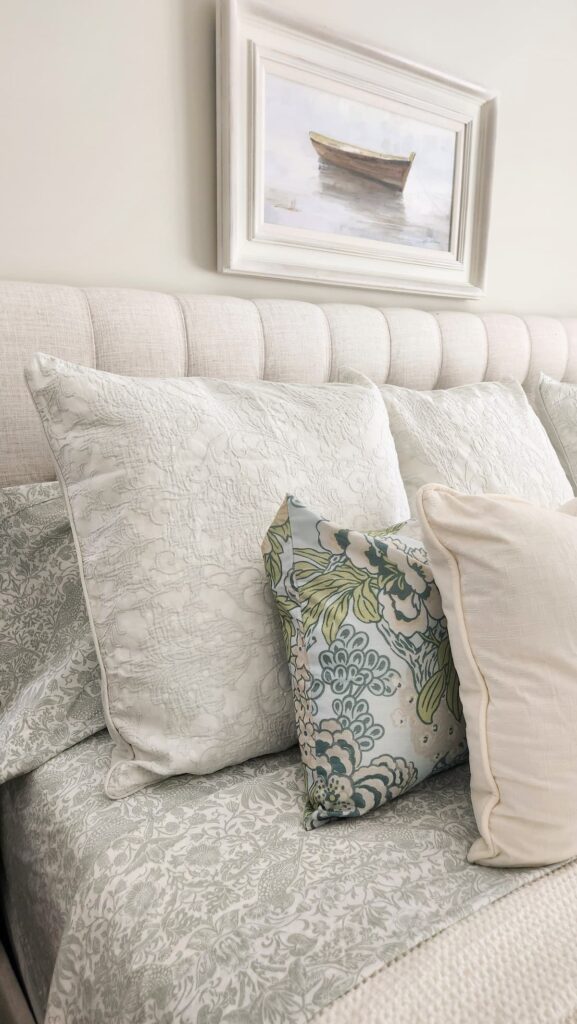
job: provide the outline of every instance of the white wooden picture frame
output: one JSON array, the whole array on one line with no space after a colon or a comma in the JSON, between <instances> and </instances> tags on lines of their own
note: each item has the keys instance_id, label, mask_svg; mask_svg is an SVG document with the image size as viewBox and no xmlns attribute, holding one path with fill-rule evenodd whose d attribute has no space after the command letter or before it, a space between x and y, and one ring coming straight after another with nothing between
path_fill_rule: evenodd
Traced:
<instances>
[{"instance_id":1,"label":"white wooden picture frame","mask_svg":"<svg viewBox=\"0 0 577 1024\"><path fill-rule=\"evenodd\" d=\"M483 295L496 119L496 99L493 93L371 47L341 39L322 30L313 32L279 16L275 9L249 0L220 0L218 34L219 270L226 272L467 298ZM322 128L337 126L339 138Z\"/></svg>"}]
</instances>

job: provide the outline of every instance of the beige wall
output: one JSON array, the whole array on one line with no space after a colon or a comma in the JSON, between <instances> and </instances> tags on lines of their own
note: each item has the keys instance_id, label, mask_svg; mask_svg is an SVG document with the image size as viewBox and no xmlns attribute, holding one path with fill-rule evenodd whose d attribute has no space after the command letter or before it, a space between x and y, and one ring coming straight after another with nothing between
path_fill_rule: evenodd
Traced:
<instances>
[{"instance_id":1,"label":"beige wall","mask_svg":"<svg viewBox=\"0 0 577 1024\"><path fill-rule=\"evenodd\" d=\"M214 47L215 0L0 0L0 277L80 284L124 285L165 289L427 306L460 306L451 301L216 274ZM574 249L577 234L577 0L335 0L275 0L290 11L453 74L476 81L500 93L497 157L486 299L460 308L577 314L577 269Z\"/></svg>"}]
</instances>

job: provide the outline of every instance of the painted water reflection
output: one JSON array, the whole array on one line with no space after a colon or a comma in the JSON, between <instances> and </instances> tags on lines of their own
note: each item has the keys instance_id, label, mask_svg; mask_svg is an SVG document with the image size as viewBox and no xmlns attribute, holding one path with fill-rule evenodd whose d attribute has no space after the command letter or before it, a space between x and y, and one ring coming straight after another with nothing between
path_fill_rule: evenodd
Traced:
<instances>
[{"instance_id":1,"label":"painted water reflection","mask_svg":"<svg viewBox=\"0 0 577 1024\"><path fill-rule=\"evenodd\" d=\"M455 139L453 133L419 122L270 75L267 81L266 104L265 199L264 220L268 223L313 231L446 251L449 245ZM319 158L307 135L310 130L319 131L337 138L383 152L404 156L414 150L416 155L404 192L328 163Z\"/></svg>"}]
</instances>

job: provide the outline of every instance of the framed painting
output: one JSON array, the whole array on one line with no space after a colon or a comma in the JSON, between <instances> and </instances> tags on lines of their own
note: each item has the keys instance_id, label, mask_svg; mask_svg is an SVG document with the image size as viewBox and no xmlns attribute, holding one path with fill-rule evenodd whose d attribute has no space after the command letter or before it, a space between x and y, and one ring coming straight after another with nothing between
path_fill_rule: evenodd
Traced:
<instances>
[{"instance_id":1,"label":"framed painting","mask_svg":"<svg viewBox=\"0 0 577 1024\"><path fill-rule=\"evenodd\" d=\"M311 31L278 16L273 9L248 0L221 0L218 37L219 265L220 271L469 298L483 294L496 118L496 98L486 90L365 45Z\"/></svg>"}]
</instances>

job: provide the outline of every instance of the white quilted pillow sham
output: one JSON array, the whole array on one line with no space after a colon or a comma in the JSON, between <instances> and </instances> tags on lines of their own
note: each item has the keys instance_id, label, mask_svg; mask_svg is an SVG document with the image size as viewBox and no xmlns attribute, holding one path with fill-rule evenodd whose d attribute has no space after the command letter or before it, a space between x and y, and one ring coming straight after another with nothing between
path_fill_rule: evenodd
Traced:
<instances>
[{"instance_id":1,"label":"white quilted pillow sham","mask_svg":"<svg viewBox=\"0 0 577 1024\"><path fill-rule=\"evenodd\" d=\"M375 386L303 386L266 382L235 383L197 379L159 380L116 376L39 355L28 372L28 382L57 465L79 551L86 597L102 668L104 709L116 750L105 788L109 796L122 797L164 776L187 772L201 774L287 747L296 740L293 703L280 638L260 554L260 541L286 492L291 490L332 518L367 530L382 522L393 524L408 518L408 507L385 409Z\"/></svg>"},{"instance_id":2,"label":"white quilted pillow sham","mask_svg":"<svg viewBox=\"0 0 577 1024\"><path fill-rule=\"evenodd\" d=\"M577 385L567 382L559 382L541 373L536 396L536 407L546 428L550 438L574 490L577 490Z\"/></svg>"},{"instance_id":3,"label":"white quilted pillow sham","mask_svg":"<svg viewBox=\"0 0 577 1024\"><path fill-rule=\"evenodd\" d=\"M465 493L500 493L514 495L543 506L557 507L572 497L572 491L555 452L539 419L531 407L521 385L514 380L501 382L484 382L434 391L418 391L385 384L380 390L388 410L390 425L397 449L401 471L413 516L417 491L429 482L442 483ZM346 370L341 377L359 383L363 376L356 372Z\"/></svg>"}]
</instances>

